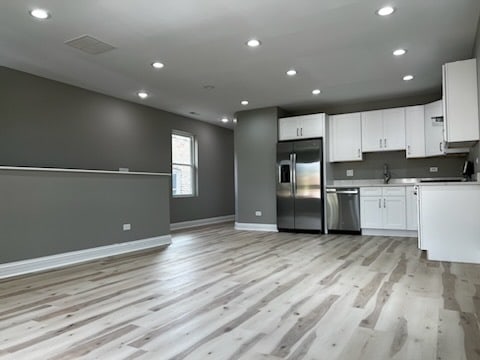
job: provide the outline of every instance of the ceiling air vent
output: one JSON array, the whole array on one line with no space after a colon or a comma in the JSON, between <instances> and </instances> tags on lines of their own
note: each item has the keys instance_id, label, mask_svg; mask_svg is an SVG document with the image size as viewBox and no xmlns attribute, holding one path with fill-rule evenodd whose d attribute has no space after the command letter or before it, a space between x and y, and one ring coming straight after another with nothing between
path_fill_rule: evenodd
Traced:
<instances>
[{"instance_id":1,"label":"ceiling air vent","mask_svg":"<svg viewBox=\"0 0 480 360\"><path fill-rule=\"evenodd\" d=\"M80 50L84 52L92 55L96 55L104 53L115 49L115 47L109 44L88 35L84 35L79 37L65 42L65 44Z\"/></svg>"}]
</instances>

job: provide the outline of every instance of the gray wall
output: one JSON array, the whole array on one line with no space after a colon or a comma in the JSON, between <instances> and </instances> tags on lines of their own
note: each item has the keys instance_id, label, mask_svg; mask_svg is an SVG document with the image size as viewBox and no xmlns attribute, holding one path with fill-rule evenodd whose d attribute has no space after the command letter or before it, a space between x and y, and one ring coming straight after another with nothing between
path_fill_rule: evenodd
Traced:
<instances>
[{"instance_id":1,"label":"gray wall","mask_svg":"<svg viewBox=\"0 0 480 360\"><path fill-rule=\"evenodd\" d=\"M0 166L50 167L116 170L120 167L127 167L132 171L171 172L171 129L187 131L196 136L199 147L199 197L170 199L170 177L147 177L128 175L88 175L75 173L67 174L12 173L0 170L0 262L17 260L168 234L170 223L234 214L234 180L233 131L224 128L122 100L0 66ZM132 232L122 232L122 223L132 223Z\"/></svg>"},{"instance_id":2,"label":"gray wall","mask_svg":"<svg viewBox=\"0 0 480 360\"><path fill-rule=\"evenodd\" d=\"M171 204L171 223L234 214L233 131L152 108L121 100L54 81L6 68L0 66L0 165L118 170L122 166L134 171L171 172L171 130L176 129L190 132L196 136L199 144L199 196L192 198L172 199Z\"/></svg>"},{"instance_id":3,"label":"gray wall","mask_svg":"<svg viewBox=\"0 0 480 360\"><path fill-rule=\"evenodd\" d=\"M235 151L236 173L236 222L243 223L276 224L276 181L275 177L276 159L276 152L278 113L278 108L267 108L251 111L243 111L236 114L237 122L235 129ZM263 217L255 217L255 210L262 211Z\"/></svg>"},{"instance_id":4,"label":"gray wall","mask_svg":"<svg viewBox=\"0 0 480 360\"><path fill-rule=\"evenodd\" d=\"M465 160L466 156L440 157L435 157L423 159L406 159L404 151L394 151L392 152L364 153L364 160L359 162L350 162L332 163L331 168L333 172L334 179L339 180L364 179L383 179L383 165L387 163L391 172L392 178L420 178L443 177L461 177L462 167ZM354 177L346 177L346 169L354 169ZM429 173L430 167L438 167L438 173Z\"/></svg>"},{"instance_id":5,"label":"gray wall","mask_svg":"<svg viewBox=\"0 0 480 360\"><path fill-rule=\"evenodd\" d=\"M480 114L480 18L477 29L476 41L474 48L473 55L477 60L477 74L478 80L479 112ZM475 166L475 171L480 173L480 165L476 162L480 157L480 143L477 143L470 152L469 156L469 160L473 162ZM480 118L479 120L479 127L480 125Z\"/></svg>"},{"instance_id":6,"label":"gray wall","mask_svg":"<svg viewBox=\"0 0 480 360\"><path fill-rule=\"evenodd\" d=\"M170 177L164 176L113 175L103 174L89 174L0 170L0 187L1 191L0 214L0 263L26 259L142 239L169 234L169 187ZM123 231L122 227L123 223L130 223L132 227L131 231Z\"/></svg>"}]
</instances>

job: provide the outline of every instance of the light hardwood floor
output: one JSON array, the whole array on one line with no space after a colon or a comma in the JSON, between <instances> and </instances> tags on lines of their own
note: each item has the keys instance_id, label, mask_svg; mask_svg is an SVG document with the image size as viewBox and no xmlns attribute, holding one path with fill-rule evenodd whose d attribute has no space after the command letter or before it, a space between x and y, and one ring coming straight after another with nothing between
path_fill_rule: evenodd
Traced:
<instances>
[{"instance_id":1,"label":"light hardwood floor","mask_svg":"<svg viewBox=\"0 0 480 360\"><path fill-rule=\"evenodd\" d=\"M299 359L314 360L359 359L438 359L445 360L480 359L480 265L428 262L416 246L416 239L407 238L250 232L234 230L231 223L174 233L172 246L164 249L124 256L0 282L0 359L198 359L247 360Z\"/></svg>"}]
</instances>

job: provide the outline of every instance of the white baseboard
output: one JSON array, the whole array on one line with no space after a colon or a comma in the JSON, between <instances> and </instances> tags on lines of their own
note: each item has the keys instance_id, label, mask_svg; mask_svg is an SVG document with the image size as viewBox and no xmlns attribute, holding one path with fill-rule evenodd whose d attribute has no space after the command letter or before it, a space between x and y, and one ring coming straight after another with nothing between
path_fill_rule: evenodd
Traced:
<instances>
[{"instance_id":1,"label":"white baseboard","mask_svg":"<svg viewBox=\"0 0 480 360\"><path fill-rule=\"evenodd\" d=\"M275 224L269 224L249 223L241 223L235 222L235 228L236 230L257 231L274 232L278 232L277 225Z\"/></svg>"},{"instance_id":2,"label":"white baseboard","mask_svg":"<svg viewBox=\"0 0 480 360\"><path fill-rule=\"evenodd\" d=\"M136 251L149 249L157 247L171 244L171 235L166 235L157 237L150 238L128 242L115 244L93 248L75 251L37 258L12 262L3 264L0 264L0 279L48 270L89 261L107 257Z\"/></svg>"},{"instance_id":3,"label":"white baseboard","mask_svg":"<svg viewBox=\"0 0 480 360\"><path fill-rule=\"evenodd\" d=\"M228 216L223 216L196 220L180 222L170 224L170 230L175 230L184 229L202 226L221 223L234 221L235 217L235 215L226 215Z\"/></svg>"},{"instance_id":4,"label":"white baseboard","mask_svg":"<svg viewBox=\"0 0 480 360\"><path fill-rule=\"evenodd\" d=\"M418 237L418 233L417 231L409 230L400 230L378 229L362 229L361 231L362 235L371 236L387 236L408 237Z\"/></svg>"}]
</instances>

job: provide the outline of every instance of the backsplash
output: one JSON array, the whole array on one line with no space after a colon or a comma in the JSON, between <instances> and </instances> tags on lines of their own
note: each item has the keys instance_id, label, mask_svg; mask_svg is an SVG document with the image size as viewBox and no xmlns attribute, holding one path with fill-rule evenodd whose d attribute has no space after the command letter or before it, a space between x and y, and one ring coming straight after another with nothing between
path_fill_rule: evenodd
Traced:
<instances>
[{"instance_id":1,"label":"backsplash","mask_svg":"<svg viewBox=\"0 0 480 360\"><path fill-rule=\"evenodd\" d=\"M364 160L357 162L349 162L331 163L330 167L334 180L373 179L383 179L383 167L385 163L388 164L392 179L399 178L422 178L445 177L462 177L462 172L463 164L468 155L459 155L444 157L436 157L416 159L405 159L405 151L393 151L390 152L363 153ZM352 169L353 171L353 176L346 176L346 171ZM431 167L437 167L439 172L430 172Z\"/></svg>"}]
</instances>

